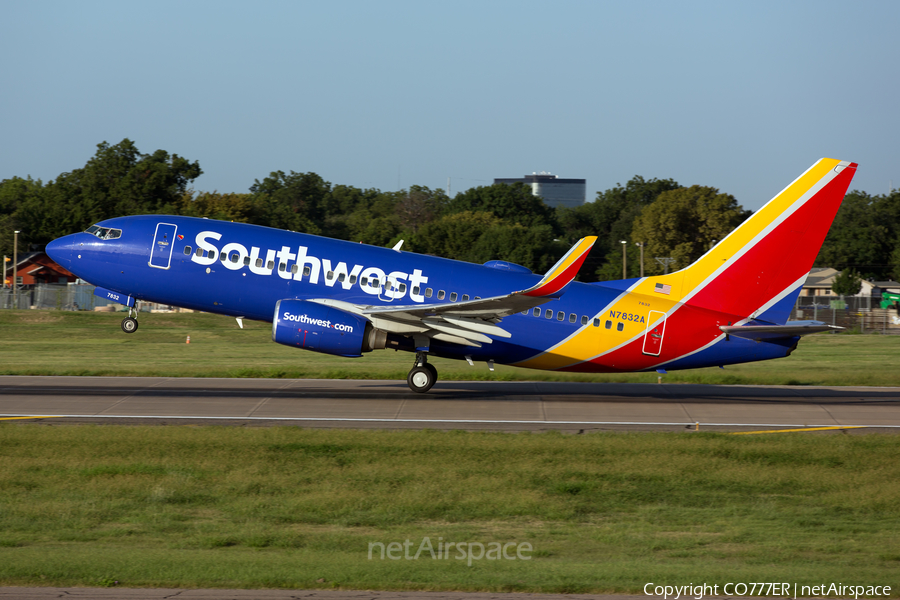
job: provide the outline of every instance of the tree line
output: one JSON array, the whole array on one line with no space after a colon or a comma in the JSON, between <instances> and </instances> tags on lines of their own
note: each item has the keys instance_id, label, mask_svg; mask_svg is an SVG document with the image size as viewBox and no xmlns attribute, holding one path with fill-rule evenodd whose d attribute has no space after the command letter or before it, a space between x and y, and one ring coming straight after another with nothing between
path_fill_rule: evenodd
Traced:
<instances>
[{"instance_id":1,"label":"tree line","mask_svg":"<svg viewBox=\"0 0 900 600\"><path fill-rule=\"evenodd\" d=\"M246 193L202 192L189 187L203 173L198 162L161 150L143 155L130 139L114 145L102 142L86 165L46 182L18 177L0 181L0 251L12 255L13 230L20 229L19 250L38 249L56 237L79 231L106 218L136 214L171 214L243 222L388 247L403 238L405 250L479 263L494 259L509 260L543 274L580 238L590 234L599 238L578 278L582 281L617 279L622 277L622 255L625 251L628 277L639 275L639 242L643 244L645 275L664 272L656 256L674 259L670 270L687 267L750 215L733 196L707 186L683 186L671 179L646 179L637 175L625 184L597 193L596 200L575 208L550 208L524 184L478 186L450 197L442 190L415 185L395 193L331 183L313 172L276 171L254 181ZM848 195L815 264L855 270L865 277L884 278L900 275L900 192L880 197L854 191Z\"/></svg>"}]
</instances>

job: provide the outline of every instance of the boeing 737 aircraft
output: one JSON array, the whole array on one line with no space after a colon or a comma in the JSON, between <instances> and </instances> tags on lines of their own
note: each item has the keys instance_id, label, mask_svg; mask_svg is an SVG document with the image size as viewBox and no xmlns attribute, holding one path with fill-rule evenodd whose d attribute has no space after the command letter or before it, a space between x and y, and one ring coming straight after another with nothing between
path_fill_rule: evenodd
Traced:
<instances>
[{"instance_id":1,"label":"boeing 737 aircraft","mask_svg":"<svg viewBox=\"0 0 900 600\"><path fill-rule=\"evenodd\" d=\"M153 215L112 218L51 242L45 250L55 261L98 288L95 293L130 307L121 327L130 334L137 330L135 302L149 301L272 323L272 340L293 347L345 357L356 357L377 349L397 349L416 353L407 384L416 392L427 392L437 380L436 368L426 361L430 355L539 369L581 372L621 372L686 369L779 358L791 354L801 335L830 329L819 322L788 322L789 314L857 168L856 163L822 158L691 266L666 275L587 284L572 281L597 238L583 238L542 277L519 265L496 260L480 265L246 224L186 217Z\"/></svg>"}]
</instances>

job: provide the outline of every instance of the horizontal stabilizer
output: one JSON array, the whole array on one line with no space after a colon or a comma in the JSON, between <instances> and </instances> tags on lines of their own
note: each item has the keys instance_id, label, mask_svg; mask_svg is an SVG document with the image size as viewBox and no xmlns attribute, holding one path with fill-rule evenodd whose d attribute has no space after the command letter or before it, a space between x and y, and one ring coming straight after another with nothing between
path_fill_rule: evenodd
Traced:
<instances>
[{"instance_id":1,"label":"horizontal stabilizer","mask_svg":"<svg viewBox=\"0 0 900 600\"><path fill-rule=\"evenodd\" d=\"M734 326L719 326L720 330L729 335L758 341L790 338L828 331L839 331L845 328L830 325L817 321L793 321L782 325L756 325Z\"/></svg>"}]
</instances>

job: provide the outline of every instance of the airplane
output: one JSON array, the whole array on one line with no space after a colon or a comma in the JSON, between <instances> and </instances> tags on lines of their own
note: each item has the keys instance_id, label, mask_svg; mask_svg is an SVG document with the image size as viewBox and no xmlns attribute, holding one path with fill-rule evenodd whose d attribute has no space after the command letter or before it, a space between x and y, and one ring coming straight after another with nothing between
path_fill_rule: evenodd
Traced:
<instances>
[{"instance_id":1,"label":"airplane","mask_svg":"<svg viewBox=\"0 0 900 600\"><path fill-rule=\"evenodd\" d=\"M407 379L410 389L424 394L439 378L429 356L481 362L569 372L610 373L675 370L728 365L790 356L802 335L832 329L816 321L788 321L789 315L858 166L852 162L823 158L816 163L690 266L664 275L591 283L573 281L597 237L583 237L543 277L519 265L496 259L480 265L402 251L401 245L385 248L247 224L178 216L148 215L111 218L51 242L45 250L60 265L97 287L94 293L129 307L121 328L128 334L138 330L136 302L155 302L234 317L271 322L273 342L342 357L358 357L377 349L403 350L416 355Z\"/></svg>"}]
</instances>

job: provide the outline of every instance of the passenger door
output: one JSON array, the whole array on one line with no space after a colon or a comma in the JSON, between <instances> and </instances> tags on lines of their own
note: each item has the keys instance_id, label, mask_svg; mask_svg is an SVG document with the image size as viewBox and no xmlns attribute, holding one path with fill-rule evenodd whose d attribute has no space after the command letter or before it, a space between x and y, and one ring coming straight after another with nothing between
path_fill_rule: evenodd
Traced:
<instances>
[{"instance_id":1,"label":"passenger door","mask_svg":"<svg viewBox=\"0 0 900 600\"><path fill-rule=\"evenodd\" d=\"M168 269L170 266L171 257L176 237L177 226L173 224L163 223L158 223L152 245L149 266L162 269Z\"/></svg>"}]
</instances>

